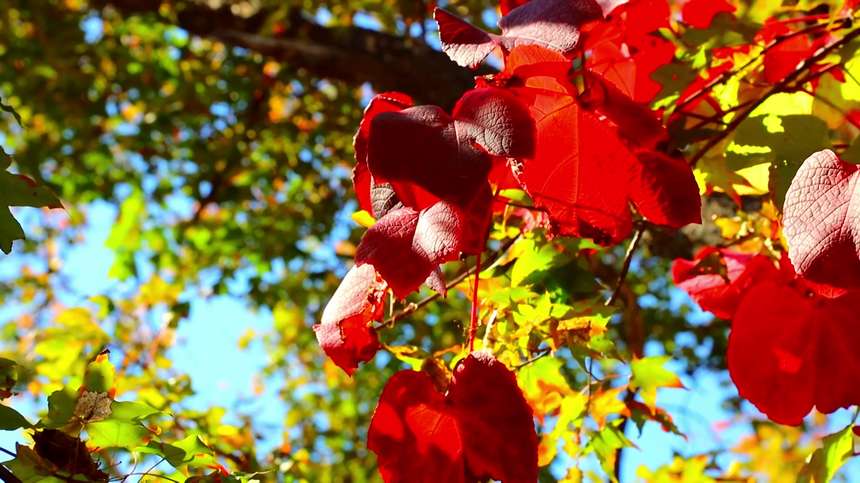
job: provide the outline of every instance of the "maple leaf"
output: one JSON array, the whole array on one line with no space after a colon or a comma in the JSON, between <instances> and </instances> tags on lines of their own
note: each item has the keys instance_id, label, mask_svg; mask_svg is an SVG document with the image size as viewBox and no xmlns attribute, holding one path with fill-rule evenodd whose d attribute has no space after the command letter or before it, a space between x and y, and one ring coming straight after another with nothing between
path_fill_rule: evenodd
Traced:
<instances>
[{"instance_id":1,"label":"maple leaf","mask_svg":"<svg viewBox=\"0 0 860 483\"><path fill-rule=\"evenodd\" d=\"M736 11L736 7L725 0L690 0L684 3L681 13L683 21L692 27L700 29L706 29L710 26L715 16L721 13L726 13L731 14Z\"/></svg>"},{"instance_id":2,"label":"maple leaf","mask_svg":"<svg viewBox=\"0 0 860 483\"><path fill-rule=\"evenodd\" d=\"M321 322L313 327L320 346L331 359L348 374L352 375L360 362L366 362L373 358L380 346L376 332L368 325L374 320L378 320L383 314L383 304L386 285L372 265L358 265L351 268L330 300L323 311Z\"/></svg>"},{"instance_id":3,"label":"maple leaf","mask_svg":"<svg viewBox=\"0 0 860 483\"><path fill-rule=\"evenodd\" d=\"M408 95L397 92L383 92L372 98L365 110L360 124L353 141L356 164L353 169L353 182L360 209L373 213L372 208L371 190L373 183L367 163L367 148L371 121L378 115L383 112L399 111L413 105L413 100Z\"/></svg>"},{"instance_id":4,"label":"maple leaf","mask_svg":"<svg viewBox=\"0 0 860 483\"><path fill-rule=\"evenodd\" d=\"M772 420L781 424L798 425L814 406L821 412L830 413L841 407L860 404L860 387L856 383L856 376L860 371L860 357L856 349L860 344L859 323L856 307L860 304L860 292L849 292L834 299L815 295L798 280L791 280L787 277L773 277L753 286L742 299L734 318L728 344L728 364L730 375L742 397L747 399Z\"/></svg>"},{"instance_id":5,"label":"maple leaf","mask_svg":"<svg viewBox=\"0 0 860 483\"><path fill-rule=\"evenodd\" d=\"M464 217L461 211L454 205L444 202L439 202L419 212L407 207L391 211L383 217L366 232L356 252L356 263L373 265L382 278L389 284L395 296L402 299L415 290L430 277L441 263L457 259L463 247Z\"/></svg>"},{"instance_id":6,"label":"maple leaf","mask_svg":"<svg viewBox=\"0 0 860 483\"><path fill-rule=\"evenodd\" d=\"M390 183L398 197L405 205L417 210L423 209L442 199L464 206L469 204L487 184L487 178L494 156L517 157L530 155L534 148L534 124L526 108L510 93L503 89L490 87L470 90L458 102L450 116L437 106L416 106L397 111L380 112L370 120L367 162L375 183Z\"/></svg>"},{"instance_id":7,"label":"maple leaf","mask_svg":"<svg viewBox=\"0 0 860 483\"><path fill-rule=\"evenodd\" d=\"M791 183L785 198L783 222L784 232L788 245L788 254L798 274L812 281L844 288L860 286L860 203L860 187L858 183L860 166L843 162L831 150L824 150L813 154L804 161Z\"/></svg>"},{"instance_id":8,"label":"maple leaf","mask_svg":"<svg viewBox=\"0 0 860 483\"><path fill-rule=\"evenodd\" d=\"M712 247L705 247L696 254L693 260L675 259L672 265L672 275L674 284L685 291L703 310L708 311L720 318L728 320L732 318L745 292L754 284L769 277L776 276L778 272L771 261L765 256L740 253L729 250Z\"/></svg>"},{"instance_id":9,"label":"maple leaf","mask_svg":"<svg viewBox=\"0 0 860 483\"><path fill-rule=\"evenodd\" d=\"M450 481L457 482L487 479L507 481L537 481L537 441L532 414L513 373L487 351L478 351L467 356L456 369L446 395L436 388L431 377L426 372L402 371L394 375L383 390L368 431L368 447L377 454L381 473L385 482L416 481Z\"/></svg>"},{"instance_id":10,"label":"maple leaf","mask_svg":"<svg viewBox=\"0 0 860 483\"><path fill-rule=\"evenodd\" d=\"M509 11L500 19L498 25L502 35L488 33L440 8L435 9L434 17L439 27L442 49L452 60L460 65L473 68L478 65L497 47L503 47L507 52L520 45L536 44L566 54L573 51L580 38L580 25L590 20L602 18L602 8L593 0L532 0Z\"/></svg>"}]
</instances>

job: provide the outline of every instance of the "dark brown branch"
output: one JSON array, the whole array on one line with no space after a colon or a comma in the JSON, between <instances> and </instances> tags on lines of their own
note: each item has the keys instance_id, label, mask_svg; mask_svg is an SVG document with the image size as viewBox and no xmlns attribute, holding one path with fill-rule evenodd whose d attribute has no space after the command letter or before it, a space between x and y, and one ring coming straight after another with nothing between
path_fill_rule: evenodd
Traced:
<instances>
[{"instance_id":1,"label":"dark brown branch","mask_svg":"<svg viewBox=\"0 0 860 483\"><path fill-rule=\"evenodd\" d=\"M630 268L633 256L645 230L645 226L637 228L626 252L622 268L617 280L616 285L609 299L605 303L606 306L612 305L617 298L620 292Z\"/></svg>"},{"instance_id":2,"label":"dark brown branch","mask_svg":"<svg viewBox=\"0 0 860 483\"><path fill-rule=\"evenodd\" d=\"M274 34L261 29L271 12L263 9L248 17L235 16L228 6L212 8L202 3L176 1L172 5L176 13L175 18L167 18L158 14L161 0L95 0L96 5L111 6L124 15L149 14L156 15L162 21L173 23L194 35L218 40L232 46L241 47L307 71L317 77L344 81L355 86L368 82L378 91L391 90L402 91L424 101L450 108L461 94L474 85L473 73L454 64L442 53L412 39L355 26L324 27L305 18L298 9L293 9L288 16L283 29Z\"/></svg>"}]
</instances>

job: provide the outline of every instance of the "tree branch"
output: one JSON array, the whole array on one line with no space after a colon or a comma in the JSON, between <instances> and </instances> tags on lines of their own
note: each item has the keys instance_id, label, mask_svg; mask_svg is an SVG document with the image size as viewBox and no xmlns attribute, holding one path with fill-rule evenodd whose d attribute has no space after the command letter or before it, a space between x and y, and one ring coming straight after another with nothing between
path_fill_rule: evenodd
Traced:
<instances>
[{"instance_id":1,"label":"tree branch","mask_svg":"<svg viewBox=\"0 0 860 483\"><path fill-rule=\"evenodd\" d=\"M813 55L802 62L798 67L741 112L729 123L725 129L711 139L693 155L689 162L692 167L711 150L726 138L762 104L774 94L787 91L790 84L795 81L814 64L860 35L860 28L854 28L843 37L821 48Z\"/></svg>"},{"instance_id":2,"label":"tree branch","mask_svg":"<svg viewBox=\"0 0 860 483\"><path fill-rule=\"evenodd\" d=\"M234 14L227 5L215 9L203 3L180 1L171 2L176 15L172 19L158 13L161 0L93 0L97 6L111 6L124 15L150 14L157 16L160 21L172 23L194 35L214 39L236 47L241 47L285 63L294 68L304 69L316 77L338 80L357 85L369 82L377 91L394 90L402 91L426 102L435 103L447 108L452 106L462 93L474 86L473 73L452 63L446 55L418 41L356 26L324 27L308 19L297 9L291 9L283 27L275 33L264 32L263 27L272 12L262 8L247 18Z\"/></svg>"}]
</instances>

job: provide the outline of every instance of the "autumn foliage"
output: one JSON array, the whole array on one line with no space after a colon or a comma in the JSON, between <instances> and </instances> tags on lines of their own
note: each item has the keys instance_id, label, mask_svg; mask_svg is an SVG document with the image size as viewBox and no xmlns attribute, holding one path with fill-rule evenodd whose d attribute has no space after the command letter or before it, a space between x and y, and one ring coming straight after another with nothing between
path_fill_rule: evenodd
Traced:
<instances>
[{"instance_id":1,"label":"autumn foliage","mask_svg":"<svg viewBox=\"0 0 860 483\"><path fill-rule=\"evenodd\" d=\"M408 95L381 93L369 103L355 139L354 183L360 207L376 217L357 250L354 267L334 295L316 329L321 346L337 364L350 374L378 348L374 322L382 322L384 290L401 300L425 283L439 292L446 289L438 266L470 254L481 257L494 207L506 203L501 191L515 187L527 193L549 235L589 238L602 245L617 244L632 235L634 223L677 228L700 222L700 194L688 158L675 147L665 120L672 124L703 102L721 110L709 87L735 66L731 57L688 85L669 118L649 105L661 87L652 74L673 59L676 47L657 32L670 26L670 7L661 0L614 2L536 0L504 3L498 33L486 32L443 9L435 9L443 50L457 64L476 69L491 53L500 55L504 68L496 74L476 77L476 87L463 95L450 114L436 106L414 106ZM703 247L693 261L675 260L672 279L706 310L732 322L728 353L729 370L740 394L778 423L797 424L814 407L825 413L860 403L855 377L860 371L857 310L858 295L846 287L860 286L860 234L856 170L828 151L815 154L800 168L785 197L785 230L789 255L745 253L718 247ZM506 481L535 481L536 449L531 414L510 372L487 351L469 353L456 367L451 382L434 380L427 372L404 371L395 375L384 388L370 428L368 445L378 456L385 481L405 481L420 473L428 481L461 481L488 478ZM762 82L778 84L830 40L827 36L793 36L790 24L774 21L758 34L765 43L786 35L792 38L764 54ZM681 9L682 20L692 28L707 29L718 14L731 16L736 7L724 1L692 0ZM472 348L476 322L474 312L464 348Z\"/></svg>"}]
</instances>

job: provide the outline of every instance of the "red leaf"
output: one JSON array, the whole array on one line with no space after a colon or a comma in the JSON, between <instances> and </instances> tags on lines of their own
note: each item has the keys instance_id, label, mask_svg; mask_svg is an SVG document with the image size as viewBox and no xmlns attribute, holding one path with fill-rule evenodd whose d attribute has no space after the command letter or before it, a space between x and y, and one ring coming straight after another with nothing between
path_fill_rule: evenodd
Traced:
<instances>
[{"instance_id":1,"label":"red leaf","mask_svg":"<svg viewBox=\"0 0 860 483\"><path fill-rule=\"evenodd\" d=\"M382 278L388 283L397 298L404 298L420 286L440 264L457 258L463 247L462 241L464 225L462 212L454 206L445 202L439 202L419 213L411 208L401 208L388 213L366 232L356 252L356 263L373 265Z\"/></svg>"},{"instance_id":2,"label":"red leaf","mask_svg":"<svg viewBox=\"0 0 860 483\"><path fill-rule=\"evenodd\" d=\"M675 53L675 46L669 41L655 34L658 29L668 27L669 9L665 0L636 0L617 8L607 22L594 22L584 27L584 49L591 54L586 58L586 67L593 72L600 74L624 93L637 102L649 103L663 87L650 77L658 68L672 61Z\"/></svg>"},{"instance_id":3,"label":"red leaf","mask_svg":"<svg viewBox=\"0 0 860 483\"><path fill-rule=\"evenodd\" d=\"M732 318L743 295L752 285L762 280L778 276L778 271L767 257L745 254L712 247L705 247L697 253L693 261L677 259L672 264L673 283L690 295L690 297L704 310L712 312L717 317L728 320Z\"/></svg>"},{"instance_id":4,"label":"red leaf","mask_svg":"<svg viewBox=\"0 0 860 483\"><path fill-rule=\"evenodd\" d=\"M386 92L377 95L372 99L366 108L361 122L354 138L354 147L356 163L353 170L353 181L360 208L372 213L371 192L372 181L367 162L367 147L370 125L374 117L380 113L385 112L398 111L413 105L412 99L407 95L396 92Z\"/></svg>"},{"instance_id":5,"label":"red leaf","mask_svg":"<svg viewBox=\"0 0 860 483\"><path fill-rule=\"evenodd\" d=\"M789 74L796 69L799 63L811 56L815 50L813 43L807 35L797 35L781 42L766 52L763 59L765 80L770 83L774 84L782 80Z\"/></svg>"},{"instance_id":6,"label":"red leaf","mask_svg":"<svg viewBox=\"0 0 860 483\"><path fill-rule=\"evenodd\" d=\"M588 72L585 78L586 90L580 97L581 104L607 117L618 127L619 135L631 145L639 149L654 149L659 142L667 137L666 129L656 114L645 104L634 101L630 96L624 93L600 75Z\"/></svg>"},{"instance_id":7,"label":"red leaf","mask_svg":"<svg viewBox=\"0 0 860 483\"><path fill-rule=\"evenodd\" d=\"M639 213L647 219L657 224L678 228L688 224L701 223L701 200L696 182L689 165L683 160L672 158L657 152L643 152L638 155L638 162L633 172L631 199Z\"/></svg>"},{"instance_id":8,"label":"red leaf","mask_svg":"<svg viewBox=\"0 0 860 483\"><path fill-rule=\"evenodd\" d=\"M503 16L508 14L512 10L528 2L530 0L500 0L499 5L500 11Z\"/></svg>"},{"instance_id":9,"label":"red leaf","mask_svg":"<svg viewBox=\"0 0 860 483\"><path fill-rule=\"evenodd\" d=\"M858 183L860 166L843 162L830 150L823 150L808 157L796 174L786 194L783 221L785 237L788 243L790 259L798 274L812 281L844 288L860 286L860 189Z\"/></svg>"},{"instance_id":10,"label":"red leaf","mask_svg":"<svg viewBox=\"0 0 860 483\"><path fill-rule=\"evenodd\" d=\"M368 447L377 454L383 479L387 482L414 481L470 481L490 479L512 482L537 480L537 439L531 410L517 385L514 375L488 352L475 352L459 363L446 397L435 388L431 377L424 372L402 371L394 375L385 386L372 419L368 435Z\"/></svg>"},{"instance_id":11,"label":"red leaf","mask_svg":"<svg viewBox=\"0 0 860 483\"><path fill-rule=\"evenodd\" d=\"M487 479L507 481L537 481L537 439L534 427L532 411L517 384L514 374L487 351L471 353L455 370L452 384L449 390L448 399L455 412L464 444L466 461L470 474L480 480Z\"/></svg>"},{"instance_id":12,"label":"red leaf","mask_svg":"<svg viewBox=\"0 0 860 483\"><path fill-rule=\"evenodd\" d=\"M373 119L370 130L368 165L376 182L390 182L401 201L415 209L427 208L440 198L465 206L486 183L493 156L515 157L528 155L533 151L534 125L526 109L511 93L494 87L470 90L458 102L451 117L436 106L417 106L398 112L383 112Z\"/></svg>"},{"instance_id":13,"label":"red leaf","mask_svg":"<svg viewBox=\"0 0 860 483\"><path fill-rule=\"evenodd\" d=\"M727 13L731 14L736 11L736 7L725 0L689 0L682 6L682 17L683 21L694 28L703 29L710 27L714 17L720 13Z\"/></svg>"},{"instance_id":14,"label":"red leaf","mask_svg":"<svg viewBox=\"0 0 860 483\"><path fill-rule=\"evenodd\" d=\"M860 404L860 385L856 385L856 377L860 372L860 335L857 308L860 304L860 293L852 292L834 299L815 296L799 284L775 277L751 287L741 302L734 319L728 345L728 363L730 374L741 396L747 399L774 421L784 424L798 425L814 406L823 413L830 413L841 407Z\"/></svg>"},{"instance_id":15,"label":"red leaf","mask_svg":"<svg viewBox=\"0 0 860 483\"><path fill-rule=\"evenodd\" d=\"M387 483L415 481L461 482L465 481L463 450L458 426L446 403L444 396L436 390L430 376L423 372L409 371L400 371L390 378L385 387L373 415L368 432L368 448L377 454L380 473Z\"/></svg>"},{"instance_id":16,"label":"red leaf","mask_svg":"<svg viewBox=\"0 0 860 483\"><path fill-rule=\"evenodd\" d=\"M383 304L386 285L378 276L372 265L362 265L351 268L326 306L322 314L321 323L314 325L314 330L320 345L328 356L350 376L361 362L366 362L373 358L380 345L375 331L369 326L370 322L379 319L383 313Z\"/></svg>"},{"instance_id":17,"label":"red leaf","mask_svg":"<svg viewBox=\"0 0 860 483\"><path fill-rule=\"evenodd\" d=\"M592 92L586 99L588 105L599 112L600 116L581 106L575 89L550 55L541 56L539 46L514 49L509 57L504 74L518 78L510 83L527 86L511 88L527 104L535 120L538 134L535 155L522 161L514 170L518 179L537 205L547 210L553 231L557 234L587 237L604 244L618 243L630 234L633 224L628 204L636 202L644 216L655 222L676 226L698 221L698 191L690 169L684 163L654 154L643 155L640 162L628 146L654 144L662 135L662 128L647 108L635 102L595 74L588 74ZM536 64L526 64L531 59L537 60Z\"/></svg>"},{"instance_id":18,"label":"red leaf","mask_svg":"<svg viewBox=\"0 0 860 483\"><path fill-rule=\"evenodd\" d=\"M511 10L499 21L500 35L490 34L442 9L437 8L434 15L439 27L443 51L455 62L466 67L476 67L498 45L509 51L520 45L536 44L566 54L572 52L579 40L580 35L579 26L588 21L601 18L602 14L601 7L593 0L532 0Z\"/></svg>"},{"instance_id":19,"label":"red leaf","mask_svg":"<svg viewBox=\"0 0 860 483\"><path fill-rule=\"evenodd\" d=\"M434 18L438 24L442 49L451 60L464 67L475 68L496 48L496 39L488 33L442 8L436 8L434 12Z\"/></svg>"},{"instance_id":20,"label":"red leaf","mask_svg":"<svg viewBox=\"0 0 860 483\"><path fill-rule=\"evenodd\" d=\"M534 157L523 160L521 169L515 170L519 180L537 205L547 209L553 231L559 234L592 238L601 244L618 243L631 233L631 219L628 203L629 169L636 161L612 128L592 113L578 106L575 99L568 94L534 93L534 101L530 107L536 120L538 130L537 147Z\"/></svg>"},{"instance_id":21,"label":"red leaf","mask_svg":"<svg viewBox=\"0 0 860 483\"><path fill-rule=\"evenodd\" d=\"M599 5L593 0L531 0L531 1L511 11L498 22L503 35L500 41L508 51L519 45L536 44L566 54L572 52L580 37L579 26L588 21L602 18L603 15Z\"/></svg>"}]
</instances>

